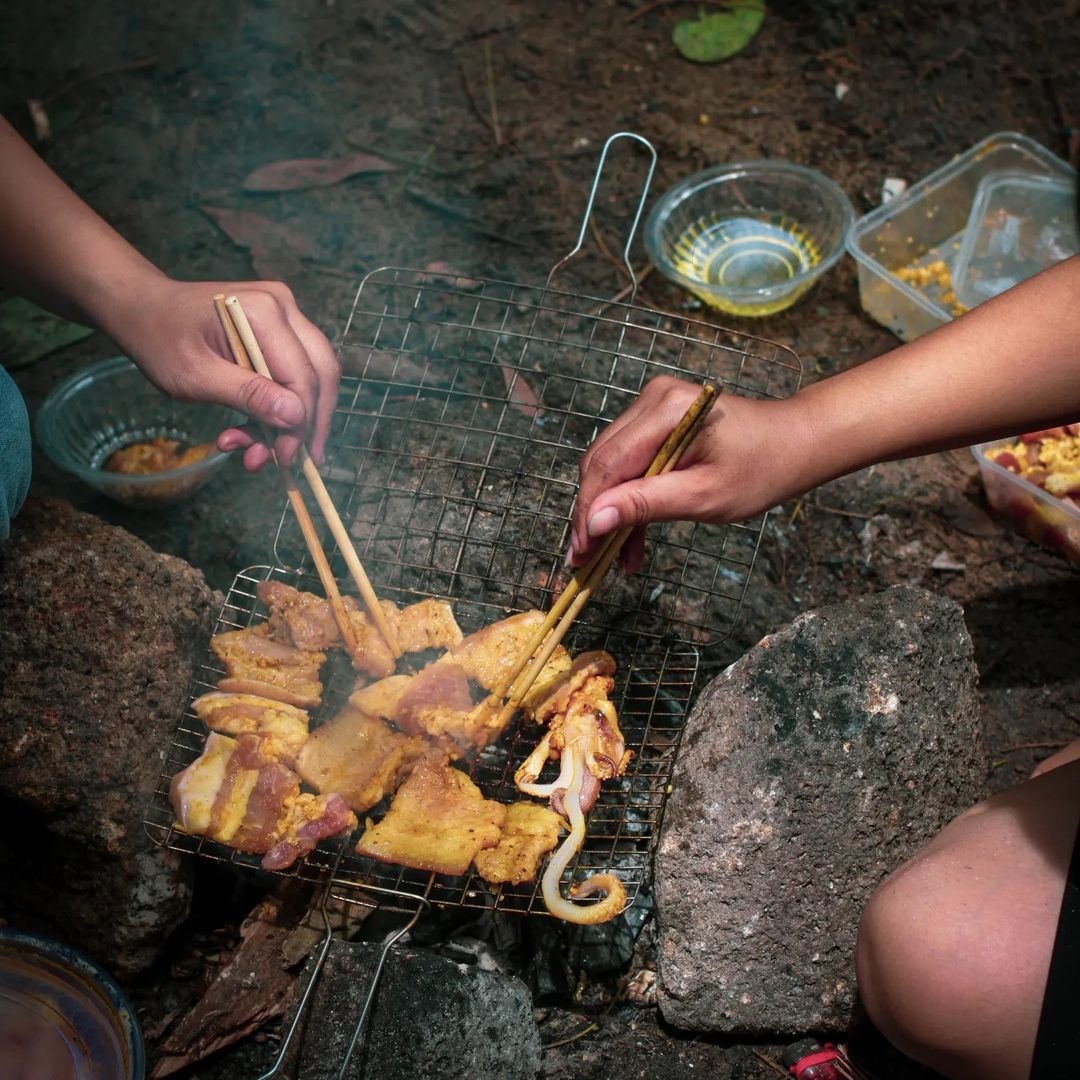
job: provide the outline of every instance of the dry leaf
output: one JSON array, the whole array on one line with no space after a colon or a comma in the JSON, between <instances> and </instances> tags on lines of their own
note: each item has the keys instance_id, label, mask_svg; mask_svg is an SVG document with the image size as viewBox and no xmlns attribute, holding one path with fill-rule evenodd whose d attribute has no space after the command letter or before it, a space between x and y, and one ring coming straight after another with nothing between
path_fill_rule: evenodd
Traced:
<instances>
[{"instance_id":1,"label":"dry leaf","mask_svg":"<svg viewBox=\"0 0 1080 1080\"><path fill-rule=\"evenodd\" d=\"M398 166L368 153L356 153L338 158L305 158L278 161L259 167L246 177L242 185L244 190L256 192L279 192L331 186L355 175L384 173L398 171Z\"/></svg>"},{"instance_id":2,"label":"dry leaf","mask_svg":"<svg viewBox=\"0 0 1080 1080\"><path fill-rule=\"evenodd\" d=\"M534 417L541 414L540 399L521 374L512 367L506 364L500 366L508 392L508 399L523 415Z\"/></svg>"}]
</instances>

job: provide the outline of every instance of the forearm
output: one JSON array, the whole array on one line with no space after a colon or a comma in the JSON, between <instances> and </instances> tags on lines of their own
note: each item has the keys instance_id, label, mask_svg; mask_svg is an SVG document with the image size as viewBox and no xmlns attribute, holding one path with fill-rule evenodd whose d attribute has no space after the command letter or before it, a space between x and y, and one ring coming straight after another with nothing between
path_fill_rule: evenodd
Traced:
<instances>
[{"instance_id":1,"label":"forearm","mask_svg":"<svg viewBox=\"0 0 1080 1080\"><path fill-rule=\"evenodd\" d=\"M803 483L807 488L875 462L908 457L1080 419L1080 255L1054 267L918 341L801 391L792 402L803 420L813 451Z\"/></svg>"},{"instance_id":2,"label":"forearm","mask_svg":"<svg viewBox=\"0 0 1080 1080\"><path fill-rule=\"evenodd\" d=\"M118 297L130 296L139 285L164 276L79 198L44 163L5 120L0 118L0 281L6 287L66 317L110 331Z\"/></svg>"}]
</instances>

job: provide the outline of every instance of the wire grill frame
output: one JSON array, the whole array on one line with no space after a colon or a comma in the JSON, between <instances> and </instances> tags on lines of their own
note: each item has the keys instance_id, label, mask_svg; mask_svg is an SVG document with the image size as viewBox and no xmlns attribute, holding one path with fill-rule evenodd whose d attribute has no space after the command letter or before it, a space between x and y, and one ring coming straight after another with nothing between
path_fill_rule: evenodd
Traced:
<instances>
[{"instance_id":1,"label":"wire grill frame","mask_svg":"<svg viewBox=\"0 0 1080 1080\"><path fill-rule=\"evenodd\" d=\"M663 374L714 381L725 391L760 398L786 396L797 388L802 369L794 353L780 345L669 314L533 286L386 267L367 276L359 289L338 354L345 370L323 475L377 592L403 605L431 596L450 599L466 633L515 611L548 606L567 579L563 566L580 457L603 425L625 410L650 377ZM645 886L687 708L696 688L701 653L730 633L746 592L765 518L756 521L721 527L673 522L650 531L645 567L633 577L617 577L585 608L566 642L572 652L604 647L618 662L614 700L632 759L623 779L605 782L589 818L586 844L568 872L571 880L614 871L626 885L629 904ZM355 854L356 836L324 843L283 873L334 888L351 900L385 907L426 896L432 905L546 913L538 884L490 887L475 872L456 880L382 864ZM200 754L207 731L189 707L165 756L160 784L145 818L151 837L168 847L258 869L258 858L176 830L167 794L171 778ZM273 577L317 593L301 538L285 507L274 545L275 566L254 567L237 574L213 632L249 626L267 617L254 595L258 582ZM469 773L489 798L514 802L513 771L540 738L540 729L516 725L469 764ZM342 664L324 668L324 704L311 714L313 726L337 712L352 688L354 675ZM191 699L213 688L225 671L209 653L196 674ZM337 553L331 563L344 592L351 591L345 564Z\"/></svg>"}]
</instances>

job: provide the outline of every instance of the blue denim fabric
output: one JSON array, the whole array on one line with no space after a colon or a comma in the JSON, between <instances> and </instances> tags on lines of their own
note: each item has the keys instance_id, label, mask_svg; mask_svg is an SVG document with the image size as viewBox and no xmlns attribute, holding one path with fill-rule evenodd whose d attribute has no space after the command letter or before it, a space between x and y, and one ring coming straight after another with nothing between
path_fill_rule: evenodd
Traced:
<instances>
[{"instance_id":1,"label":"blue denim fabric","mask_svg":"<svg viewBox=\"0 0 1080 1080\"><path fill-rule=\"evenodd\" d=\"M29 420L25 404L19 389L5 370L0 366L0 542L9 536L11 520L21 507L26 497L31 477L31 441Z\"/></svg>"}]
</instances>

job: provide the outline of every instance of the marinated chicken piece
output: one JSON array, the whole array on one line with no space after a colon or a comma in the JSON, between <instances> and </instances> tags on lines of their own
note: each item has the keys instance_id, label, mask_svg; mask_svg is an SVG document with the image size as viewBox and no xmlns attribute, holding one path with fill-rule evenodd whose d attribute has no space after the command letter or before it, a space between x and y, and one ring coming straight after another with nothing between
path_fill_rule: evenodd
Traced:
<instances>
[{"instance_id":1,"label":"marinated chicken piece","mask_svg":"<svg viewBox=\"0 0 1080 1080\"><path fill-rule=\"evenodd\" d=\"M329 600L311 593L301 591L280 581L272 580L259 583L256 590L259 599L269 610L269 634L273 639L300 649L322 651L342 645L341 633ZM342 596L342 603L347 612L358 611L357 602L351 596Z\"/></svg>"},{"instance_id":2,"label":"marinated chicken piece","mask_svg":"<svg viewBox=\"0 0 1080 1080\"><path fill-rule=\"evenodd\" d=\"M541 859L557 846L562 820L554 811L538 803L522 801L509 806L501 838L495 847L479 852L474 860L477 871L484 880L492 884L510 883L515 885L535 880Z\"/></svg>"},{"instance_id":3,"label":"marinated chicken piece","mask_svg":"<svg viewBox=\"0 0 1080 1080\"><path fill-rule=\"evenodd\" d=\"M336 792L352 810L360 812L368 810L396 788L400 780L420 757L435 751L424 739L394 732L384 720L368 714L350 705L313 731L298 757L296 769L303 781L320 792Z\"/></svg>"},{"instance_id":4,"label":"marinated chicken piece","mask_svg":"<svg viewBox=\"0 0 1080 1080\"><path fill-rule=\"evenodd\" d=\"M270 760L278 760L291 767L308 737L308 715L306 711L281 702L251 694L211 692L203 695L194 701L193 708L200 720L211 730L227 735L254 734L263 739L262 754Z\"/></svg>"},{"instance_id":5,"label":"marinated chicken piece","mask_svg":"<svg viewBox=\"0 0 1080 1080\"><path fill-rule=\"evenodd\" d=\"M391 863L453 876L464 875L479 851L498 845L508 808L499 803L485 799L479 788L464 773L436 761L422 759L394 795L388 813L376 824L369 820L356 849L359 854Z\"/></svg>"},{"instance_id":6,"label":"marinated chicken piece","mask_svg":"<svg viewBox=\"0 0 1080 1080\"><path fill-rule=\"evenodd\" d=\"M573 772L574 757L584 766L580 786L580 810L588 813L600 792L600 781L623 775L632 754L626 750L614 707L608 696L614 682L609 676L591 675L570 695L565 713L554 715L544 737L515 773L515 783L522 792L539 797L550 797L552 808L559 813L565 813L563 799ZM553 783L536 784L545 762L560 759L560 775Z\"/></svg>"},{"instance_id":7,"label":"marinated chicken piece","mask_svg":"<svg viewBox=\"0 0 1080 1080\"><path fill-rule=\"evenodd\" d=\"M537 723L548 723L554 716L566 712L571 695L583 687L590 678L597 676L609 678L614 675L616 668L614 658L606 651L599 650L580 654L571 662L567 653L564 667L560 670L553 663L555 656L547 664L523 701L522 707L528 711Z\"/></svg>"},{"instance_id":8,"label":"marinated chicken piece","mask_svg":"<svg viewBox=\"0 0 1080 1080\"><path fill-rule=\"evenodd\" d=\"M493 690L510 672L514 664L544 619L544 613L532 609L488 625L464 638L451 652L454 658L465 670L468 676L487 690Z\"/></svg>"},{"instance_id":9,"label":"marinated chicken piece","mask_svg":"<svg viewBox=\"0 0 1080 1080\"><path fill-rule=\"evenodd\" d=\"M219 681L218 689L225 692L258 695L303 708L312 708L321 703L322 685L318 678L319 671L326 658L324 653L297 649L270 639L267 623L249 628L221 633L212 637L210 643L214 652L226 667L227 677Z\"/></svg>"},{"instance_id":10,"label":"marinated chicken piece","mask_svg":"<svg viewBox=\"0 0 1080 1080\"><path fill-rule=\"evenodd\" d=\"M112 453L103 465L106 471L128 475L143 475L179 469L204 459L214 451L215 445L211 442L184 446L179 440L162 437L156 437L149 440L130 444Z\"/></svg>"},{"instance_id":11,"label":"marinated chicken piece","mask_svg":"<svg viewBox=\"0 0 1080 1080\"><path fill-rule=\"evenodd\" d=\"M465 757L470 751L482 749L496 740L505 728L507 722L502 718L503 702L490 696L467 710L435 705L421 710L415 715L414 724L428 737L455 759Z\"/></svg>"},{"instance_id":12,"label":"marinated chicken piece","mask_svg":"<svg viewBox=\"0 0 1080 1080\"><path fill-rule=\"evenodd\" d=\"M408 606L400 610L395 628L398 643L404 653L418 652L437 648L448 649L462 642L463 636L449 603L440 600L428 599Z\"/></svg>"},{"instance_id":13,"label":"marinated chicken piece","mask_svg":"<svg viewBox=\"0 0 1080 1080\"><path fill-rule=\"evenodd\" d=\"M298 776L285 766L262 756L262 739L247 733L235 739L211 732L202 755L172 779L169 797L181 829L192 835L205 836L239 851L263 855L263 865L268 869L282 869L316 846L320 838L339 833L356 826L356 818L337 795L301 795Z\"/></svg>"}]
</instances>

